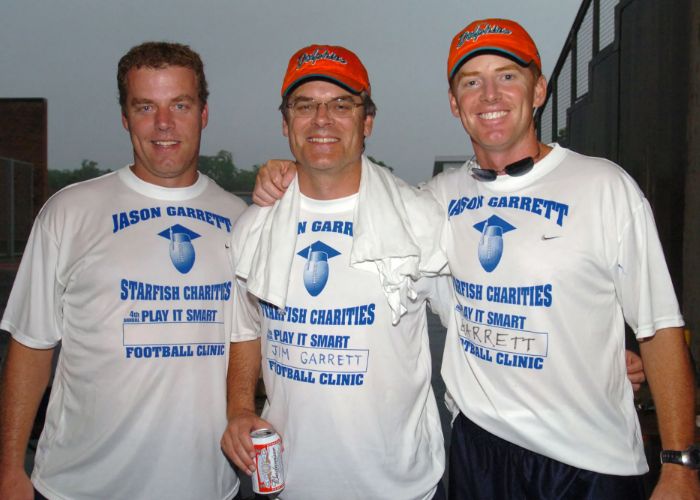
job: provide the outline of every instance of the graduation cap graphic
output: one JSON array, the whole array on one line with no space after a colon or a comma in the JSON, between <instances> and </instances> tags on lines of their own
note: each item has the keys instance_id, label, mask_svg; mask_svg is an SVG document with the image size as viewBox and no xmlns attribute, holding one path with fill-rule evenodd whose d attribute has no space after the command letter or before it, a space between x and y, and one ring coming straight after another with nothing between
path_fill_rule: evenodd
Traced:
<instances>
[{"instance_id":1,"label":"graduation cap graphic","mask_svg":"<svg viewBox=\"0 0 700 500\"><path fill-rule=\"evenodd\" d=\"M197 233L179 224L176 224L157 234L170 241L169 248L169 252L170 258L174 266L180 273L185 274L189 272L193 266L195 261L195 250L191 240L201 237Z\"/></svg>"},{"instance_id":2,"label":"graduation cap graphic","mask_svg":"<svg viewBox=\"0 0 700 500\"><path fill-rule=\"evenodd\" d=\"M303 278L305 287L311 296L318 296L324 288L328 280L329 272L328 260L336 256L340 255L340 252L320 241L316 241L296 254L308 260L304 267Z\"/></svg>"},{"instance_id":3,"label":"graduation cap graphic","mask_svg":"<svg viewBox=\"0 0 700 500\"><path fill-rule=\"evenodd\" d=\"M482 234L478 246L478 257L481 265L485 271L490 272L494 270L499 263L503 253L504 244L503 239L504 234L516 228L496 215L492 216L472 226Z\"/></svg>"}]
</instances>

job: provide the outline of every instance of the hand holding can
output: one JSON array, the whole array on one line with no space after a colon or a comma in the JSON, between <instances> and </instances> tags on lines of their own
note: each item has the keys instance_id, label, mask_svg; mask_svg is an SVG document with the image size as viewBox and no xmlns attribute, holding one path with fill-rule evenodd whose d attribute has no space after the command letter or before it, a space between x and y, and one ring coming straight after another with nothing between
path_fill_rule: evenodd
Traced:
<instances>
[{"instance_id":1,"label":"hand holding can","mask_svg":"<svg viewBox=\"0 0 700 500\"><path fill-rule=\"evenodd\" d=\"M258 429L250 433L252 439L255 451L255 465L256 471L252 477L252 483L253 491L259 494L270 494L279 492L285 487L284 476L284 471L282 459L282 449L280 436L274 431L270 429Z\"/></svg>"}]
</instances>

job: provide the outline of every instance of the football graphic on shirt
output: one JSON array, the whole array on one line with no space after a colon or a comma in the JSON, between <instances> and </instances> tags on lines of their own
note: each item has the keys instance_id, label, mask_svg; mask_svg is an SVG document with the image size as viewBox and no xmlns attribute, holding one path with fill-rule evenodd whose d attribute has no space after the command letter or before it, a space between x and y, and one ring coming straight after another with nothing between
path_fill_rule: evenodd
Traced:
<instances>
[{"instance_id":1,"label":"football graphic on shirt","mask_svg":"<svg viewBox=\"0 0 700 500\"><path fill-rule=\"evenodd\" d=\"M169 249L170 256L173 263L177 270L184 274L187 274L194 264L195 256L194 248L188 235L183 233L175 233L171 235L171 239Z\"/></svg>"},{"instance_id":2,"label":"football graphic on shirt","mask_svg":"<svg viewBox=\"0 0 700 500\"><path fill-rule=\"evenodd\" d=\"M195 262L195 249L191 241L201 236L183 226L176 224L159 233L160 236L169 240L169 253L171 261L176 269L183 274L187 274L192 268Z\"/></svg>"},{"instance_id":3,"label":"football graphic on shirt","mask_svg":"<svg viewBox=\"0 0 700 500\"><path fill-rule=\"evenodd\" d=\"M499 264L503 254L504 246L503 234L516 228L497 216L494 215L489 218L472 226L481 233L478 245L477 253L479 261L483 269L487 272L492 272Z\"/></svg>"},{"instance_id":4,"label":"football graphic on shirt","mask_svg":"<svg viewBox=\"0 0 700 500\"><path fill-rule=\"evenodd\" d=\"M313 296L317 296L323 289L327 283L329 270L328 263L328 255L322 251L312 251L309 255L307 262L304 268L304 272L303 276L306 289Z\"/></svg>"},{"instance_id":5,"label":"football graphic on shirt","mask_svg":"<svg viewBox=\"0 0 700 500\"><path fill-rule=\"evenodd\" d=\"M314 297L319 295L325 287L329 278L330 270L328 260L340 254L338 251L320 241L316 242L300 251L296 254L308 260L304 266L303 277L304 285L309 294Z\"/></svg>"},{"instance_id":6,"label":"football graphic on shirt","mask_svg":"<svg viewBox=\"0 0 700 500\"><path fill-rule=\"evenodd\" d=\"M488 272L493 271L500 261L503 251L503 246L502 229L497 226L488 226L488 222L484 227L481 236L478 247L478 258L483 268Z\"/></svg>"}]
</instances>

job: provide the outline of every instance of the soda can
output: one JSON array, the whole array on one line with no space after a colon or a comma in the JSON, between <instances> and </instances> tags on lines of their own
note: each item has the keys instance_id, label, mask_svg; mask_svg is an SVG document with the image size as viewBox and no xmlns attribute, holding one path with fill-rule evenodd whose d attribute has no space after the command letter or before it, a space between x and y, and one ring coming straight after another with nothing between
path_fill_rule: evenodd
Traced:
<instances>
[{"instance_id":1,"label":"soda can","mask_svg":"<svg viewBox=\"0 0 700 500\"><path fill-rule=\"evenodd\" d=\"M256 454L255 459L255 463L256 471L253 475L252 482L253 491L259 494L272 494L280 492L285 487L284 476L284 472L282 460L281 438L276 432L270 429L258 429L250 433Z\"/></svg>"}]
</instances>

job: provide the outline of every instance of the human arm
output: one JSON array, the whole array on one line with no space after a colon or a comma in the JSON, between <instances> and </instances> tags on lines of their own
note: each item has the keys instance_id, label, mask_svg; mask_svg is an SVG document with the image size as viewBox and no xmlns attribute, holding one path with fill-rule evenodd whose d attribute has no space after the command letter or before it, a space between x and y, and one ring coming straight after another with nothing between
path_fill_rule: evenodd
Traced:
<instances>
[{"instance_id":1,"label":"human arm","mask_svg":"<svg viewBox=\"0 0 700 500\"><path fill-rule=\"evenodd\" d=\"M634 352L630 350L625 350L625 356L627 372L627 376L635 392L639 390L642 384L646 380L642 358Z\"/></svg>"},{"instance_id":2,"label":"human arm","mask_svg":"<svg viewBox=\"0 0 700 500\"><path fill-rule=\"evenodd\" d=\"M255 471L254 461L255 453L250 435L251 431L261 428L271 428L270 424L257 416L255 409L255 390L259 376L261 359L260 346L260 339L231 343L227 381L227 413L228 425L222 437L221 444L223 451L236 465L239 469L249 474Z\"/></svg>"},{"instance_id":3,"label":"human arm","mask_svg":"<svg viewBox=\"0 0 700 500\"><path fill-rule=\"evenodd\" d=\"M270 160L262 165L258 171L252 199L254 203L260 206L270 206L277 200L281 198L296 174L296 165L293 161L287 160Z\"/></svg>"},{"instance_id":4,"label":"human arm","mask_svg":"<svg viewBox=\"0 0 700 500\"><path fill-rule=\"evenodd\" d=\"M675 327L661 329L655 332L655 336L645 339L640 339L640 351L656 409L662 449L683 450L694 442L695 420L695 390L689 355L682 329ZM662 499L700 498L700 484L697 471L676 464L662 464L659 480L650 498L657 500Z\"/></svg>"},{"instance_id":5,"label":"human arm","mask_svg":"<svg viewBox=\"0 0 700 500\"><path fill-rule=\"evenodd\" d=\"M32 426L42 397L50 379L53 349L31 349L11 338L0 384L0 498L9 500L34 499L33 487L24 469L25 454Z\"/></svg>"},{"instance_id":6,"label":"human arm","mask_svg":"<svg viewBox=\"0 0 700 500\"><path fill-rule=\"evenodd\" d=\"M261 328L259 306L256 298L248 293L244 281L235 278L232 305L232 340L229 351L229 363L227 373L227 416L228 424L221 440L222 450L236 465L241 470L249 474L255 471L253 459L255 455L250 434L252 430L265 427L271 428L269 424L258 417L255 411L255 391L260 374L261 354L261 343L260 336ZM233 247L235 258L239 240L235 238Z\"/></svg>"}]
</instances>

